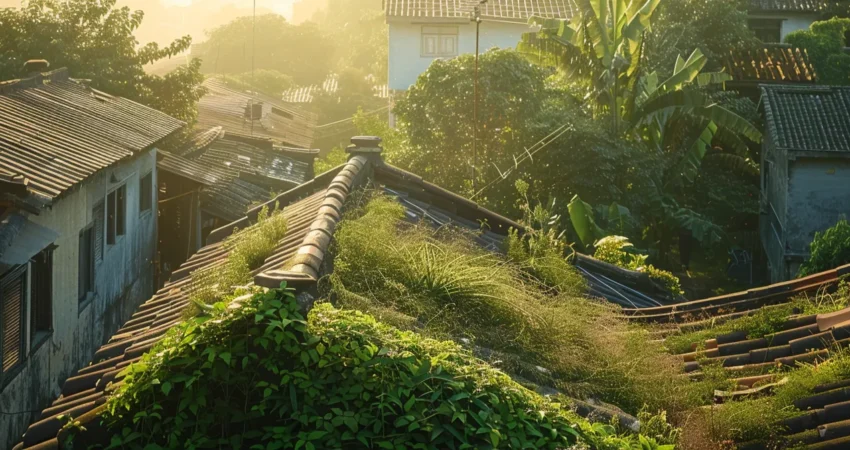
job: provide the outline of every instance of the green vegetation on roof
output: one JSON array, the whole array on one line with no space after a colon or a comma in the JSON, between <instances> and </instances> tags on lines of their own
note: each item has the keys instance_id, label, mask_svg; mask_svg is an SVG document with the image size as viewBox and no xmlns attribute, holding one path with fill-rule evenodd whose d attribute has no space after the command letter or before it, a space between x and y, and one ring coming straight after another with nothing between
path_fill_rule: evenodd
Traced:
<instances>
[{"instance_id":1,"label":"green vegetation on roof","mask_svg":"<svg viewBox=\"0 0 850 450\"><path fill-rule=\"evenodd\" d=\"M211 315L194 318L169 331L168 335L139 361L126 369L124 381L112 397L102 418L113 433L113 448L189 448L314 449L350 447L399 449L416 448L533 448L668 449L643 436L618 436L612 426L592 424L523 387L452 342L432 340L412 332L400 331L358 311L336 309L327 303L316 306L305 320L290 290L246 293L237 309L218 302Z\"/></svg>"}]
</instances>

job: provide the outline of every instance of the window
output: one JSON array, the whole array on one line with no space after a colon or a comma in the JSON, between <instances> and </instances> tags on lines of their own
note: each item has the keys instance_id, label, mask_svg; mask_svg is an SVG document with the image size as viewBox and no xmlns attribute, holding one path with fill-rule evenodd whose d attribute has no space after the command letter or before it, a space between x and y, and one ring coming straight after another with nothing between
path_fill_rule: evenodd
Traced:
<instances>
[{"instance_id":1,"label":"window","mask_svg":"<svg viewBox=\"0 0 850 450\"><path fill-rule=\"evenodd\" d=\"M781 33L782 19L749 19L748 25L758 39L765 43L777 43L781 42Z\"/></svg>"},{"instance_id":2,"label":"window","mask_svg":"<svg viewBox=\"0 0 850 450\"><path fill-rule=\"evenodd\" d=\"M78 281L78 297L81 302L88 297L88 293L93 291L94 279L94 226L89 226L80 232L79 239Z\"/></svg>"},{"instance_id":3,"label":"window","mask_svg":"<svg viewBox=\"0 0 850 450\"><path fill-rule=\"evenodd\" d=\"M422 26L421 56L426 57L452 57L457 55L458 30L458 26Z\"/></svg>"},{"instance_id":4,"label":"window","mask_svg":"<svg viewBox=\"0 0 850 450\"><path fill-rule=\"evenodd\" d=\"M152 172L144 176L140 179L139 188L139 207L140 213L151 209L152 205L153 198L152 191Z\"/></svg>"},{"instance_id":5,"label":"window","mask_svg":"<svg viewBox=\"0 0 850 450\"><path fill-rule=\"evenodd\" d=\"M107 198L106 209L107 244L112 245L116 243L116 238L125 234L126 216L126 186L122 186L108 194Z\"/></svg>"},{"instance_id":6,"label":"window","mask_svg":"<svg viewBox=\"0 0 850 450\"><path fill-rule=\"evenodd\" d=\"M273 114L274 114L290 119L294 119L294 115L290 113L278 108L273 106L271 110Z\"/></svg>"},{"instance_id":7,"label":"window","mask_svg":"<svg viewBox=\"0 0 850 450\"><path fill-rule=\"evenodd\" d=\"M15 268L0 279L0 355L2 355L2 366L0 366L0 373L6 373L17 367L23 360L25 356L24 347L24 340L26 284L26 265L22 265Z\"/></svg>"},{"instance_id":8,"label":"window","mask_svg":"<svg viewBox=\"0 0 850 450\"><path fill-rule=\"evenodd\" d=\"M32 259L30 264L31 272L31 293L30 297L31 307L30 313L31 319L31 345L37 344L37 336L39 333L52 331L52 276L53 248L48 248L37 255Z\"/></svg>"},{"instance_id":9,"label":"window","mask_svg":"<svg viewBox=\"0 0 850 450\"><path fill-rule=\"evenodd\" d=\"M92 218L93 216L94 250L95 261L100 263L103 259L104 245L104 205L102 201L93 208Z\"/></svg>"}]
</instances>

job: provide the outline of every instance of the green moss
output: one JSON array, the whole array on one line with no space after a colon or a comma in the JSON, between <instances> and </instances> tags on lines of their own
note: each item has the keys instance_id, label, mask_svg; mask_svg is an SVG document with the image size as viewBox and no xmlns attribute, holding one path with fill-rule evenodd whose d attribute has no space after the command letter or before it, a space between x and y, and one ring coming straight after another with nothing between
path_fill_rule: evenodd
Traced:
<instances>
[{"instance_id":1,"label":"green moss","mask_svg":"<svg viewBox=\"0 0 850 450\"><path fill-rule=\"evenodd\" d=\"M290 291L277 290L244 297L239 308L228 308L217 302L211 316L193 318L173 330L138 362L125 369L123 383L109 399L103 418L112 437L112 446L128 449L155 448L398 448L538 448L661 449L651 438L617 435L611 426L592 424L512 381L508 376L477 359L455 343L424 338L416 333L400 331L358 311L336 309L326 303L317 305L304 320Z\"/></svg>"}]
</instances>

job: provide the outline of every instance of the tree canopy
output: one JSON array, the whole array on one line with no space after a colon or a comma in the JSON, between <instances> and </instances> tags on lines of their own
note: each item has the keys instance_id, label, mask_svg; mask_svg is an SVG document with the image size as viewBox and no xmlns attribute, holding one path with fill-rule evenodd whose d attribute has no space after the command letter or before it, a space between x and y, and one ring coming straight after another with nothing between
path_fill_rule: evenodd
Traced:
<instances>
[{"instance_id":1,"label":"tree canopy","mask_svg":"<svg viewBox=\"0 0 850 450\"><path fill-rule=\"evenodd\" d=\"M795 47L806 49L816 70L820 83L834 85L850 85L850 56L844 50L846 44L846 34L850 29L850 19L837 17L826 21L815 22L811 25L809 30L800 30L790 33L786 36L785 41Z\"/></svg>"},{"instance_id":2,"label":"tree canopy","mask_svg":"<svg viewBox=\"0 0 850 450\"><path fill-rule=\"evenodd\" d=\"M116 0L31 0L21 9L0 9L0 75L0 80L19 78L26 75L23 71L24 62L31 59L47 59L53 68L67 67L72 77L91 80L92 87L148 105L190 123L196 116L195 104L203 94L198 61L162 77L145 74L143 65L176 55L188 49L192 40L188 35L163 48L154 43L139 46L133 34L143 21L143 11L131 11L128 7L115 8Z\"/></svg>"}]
</instances>

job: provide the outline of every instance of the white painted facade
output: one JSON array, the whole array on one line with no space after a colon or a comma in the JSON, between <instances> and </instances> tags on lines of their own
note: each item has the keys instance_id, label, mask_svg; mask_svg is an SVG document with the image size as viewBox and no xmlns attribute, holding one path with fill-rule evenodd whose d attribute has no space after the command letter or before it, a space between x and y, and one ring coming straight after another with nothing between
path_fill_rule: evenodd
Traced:
<instances>
[{"instance_id":1,"label":"white painted facade","mask_svg":"<svg viewBox=\"0 0 850 450\"><path fill-rule=\"evenodd\" d=\"M27 325L25 350L28 354L20 369L11 380L4 380L5 386L0 393L0 410L19 414L0 414L0 449L10 449L20 438L28 425L39 418L37 414L29 411L40 411L56 398L65 379L90 361L94 354L154 291L157 230L156 149L151 149L99 172L54 201L53 205L42 210L39 215L28 215L29 220L59 233L53 254L52 293L52 333L45 333L31 342ZM109 246L104 235L102 260L95 262L93 290L82 303L78 298L79 262L79 234L93 223L93 210L99 202L105 202L108 194L122 185L126 187L125 232ZM151 208L140 212L140 179L147 174L152 174ZM32 305L28 298L25 324L29 324Z\"/></svg>"},{"instance_id":2,"label":"white painted facade","mask_svg":"<svg viewBox=\"0 0 850 450\"><path fill-rule=\"evenodd\" d=\"M423 43L423 27L433 27L437 26L456 27L458 31L456 55L475 52L475 24L468 20L446 19L439 20L429 19L388 18L389 30L388 69L389 90L407 90L437 57L422 55ZM485 21L480 24L479 43L479 52L494 48L515 48L519 42L523 33L530 30L527 23L490 22Z\"/></svg>"},{"instance_id":3,"label":"white painted facade","mask_svg":"<svg viewBox=\"0 0 850 450\"><path fill-rule=\"evenodd\" d=\"M817 20L819 16L817 14L793 12L772 12L768 13L763 13L751 14L747 17L751 19L761 19L780 20L780 42L784 42L787 35L792 32L800 30L808 30L811 24Z\"/></svg>"}]
</instances>

